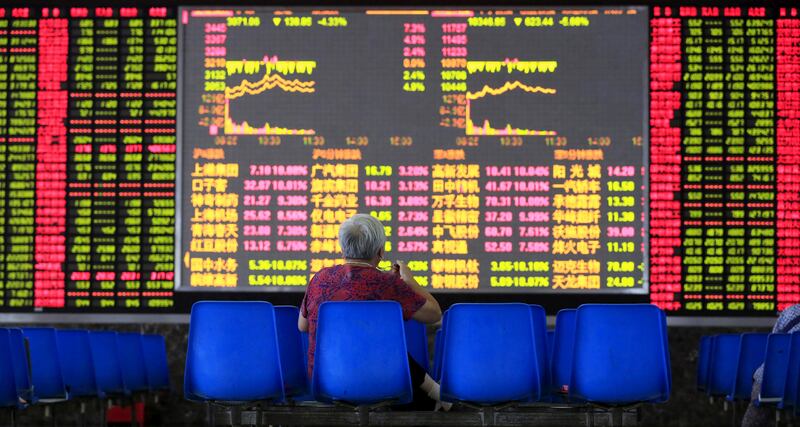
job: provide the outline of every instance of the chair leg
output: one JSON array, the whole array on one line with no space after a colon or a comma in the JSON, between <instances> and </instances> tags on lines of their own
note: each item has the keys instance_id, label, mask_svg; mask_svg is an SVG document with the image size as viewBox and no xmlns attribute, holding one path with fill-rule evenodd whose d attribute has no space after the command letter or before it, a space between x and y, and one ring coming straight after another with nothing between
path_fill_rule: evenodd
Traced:
<instances>
[{"instance_id":1,"label":"chair leg","mask_svg":"<svg viewBox=\"0 0 800 427\"><path fill-rule=\"evenodd\" d=\"M11 425L12 427L16 427L17 425L17 408L12 407L11 410Z\"/></svg>"},{"instance_id":2,"label":"chair leg","mask_svg":"<svg viewBox=\"0 0 800 427\"><path fill-rule=\"evenodd\" d=\"M365 405L358 405L357 410L359 418L359 426L368 426L369 424L369 407Z\"/></svg>"},{"instance_id":3,"label":"chair leg","mask_svg":"<svg viewBox=\"0 0 800 427\"><path fill-rule=\"evenodd\" d=\"M611 412L612 422L612 426L617 427L622 427L623 425L623 410L620 408L613 408Z\"/></svg>"},{"instance_id":4,"label":"chair leg","mask_svg":"<svg viewBox=\"0 0 800 427\"><path fill-rule=\"evenodd\" d=\"M211 404L210 402L205 402L206 410L205 425L208 427L214 427L216 424L214 420L214 409Z\"/></svg>"},{"instance_id":5,"label":"chair leg","mask_svg":"<svg viewBox=\"0 0 800 427\"><path fill-rule=\"evenodd\" d=\"M138 427L138 422L136 408L136 400L135 396L132 395L130 399L131 409L131 427Z\"/></svg>"},{"instance_id":6,"label":"chair leg","mask_svg":"<svg viewBox=\"0 0 800 427\"><path fill-rule=\"evenodd\" d=\"M107 427L106 412L107 407L110 401L109 400L104 398L105 399L100 399L98 403L99 405L99 416L100 426L103 427Z\"/></svg>"}]
</instances>

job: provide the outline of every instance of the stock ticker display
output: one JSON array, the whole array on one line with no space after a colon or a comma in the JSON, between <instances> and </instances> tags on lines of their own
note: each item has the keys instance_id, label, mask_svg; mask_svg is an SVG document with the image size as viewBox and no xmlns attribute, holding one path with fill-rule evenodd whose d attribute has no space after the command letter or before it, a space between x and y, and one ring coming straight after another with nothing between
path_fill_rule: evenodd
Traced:
<instances>
[{"instance_id":1,"label":"stock ticker display","mask_svg":"<svg viewBox=\"0 0 800 427\"><path fill-rule=\"evenodd\" d=\"M181 178L181 287L236 289L298 290L319 269L342 261L337 237L340 222L357 212L368 212L380 219L386 227L385 268L395 259L407 261L421 285L440 292L643 292L643 177L647 100L647 9L631 7L593 10L592 15L568 9L490 10L277 10L268 8L180 9Z\"/></svg>"},{"instance_id":2,"label":"stock ticker display","mask_svg":"<svg viewBox=\"0 0 800 427\"><path fill-rule=\"evenodd\" d=\"M341 261L337 240L338 224L354 212L372 213L386 225L386 260L406 260L424 287L454 296L499 294L531 302L616 300L651 302L676 315L768 315L800 301L800 12L791 7L658 6L437 9L433 8L95 7L0 7L0 312L149 313L187 312L193 300L218 298L269 298L301 292L313 272Z\"/></svg>"},{"instance_id":3,"label":"stock ticker display","mask_svg":"<svg viewBox=\"0 0 800 427\"><path fill-rule=\"evenodd\" d=\"M116 308L128 309L171 308L174 285L176 66L177 48L175 12L164 8L16 8L0 8L0 213L2 252L0 256L0 302L4 310L61 309L88 311Z\"/></svg>"}]
</instances>

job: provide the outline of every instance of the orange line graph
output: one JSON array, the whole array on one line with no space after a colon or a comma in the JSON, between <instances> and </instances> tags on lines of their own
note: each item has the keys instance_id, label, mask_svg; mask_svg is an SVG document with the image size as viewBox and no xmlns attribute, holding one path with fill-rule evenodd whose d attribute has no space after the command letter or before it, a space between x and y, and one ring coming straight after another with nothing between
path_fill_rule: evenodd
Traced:
<instances>
[{"instance_id":1,"label":"orange line graph","mask_svg":"<svg viewBox=\"0 0 800 427\"><path fill-rule=\"evenodd\" d=\"M488 120L484 121L482 127L475 126L471 117L471 100L479 99L489 95L496 96L512 90L519 89L529 93L539 93L549 95L554 95L557 91L553 88L546 88L539 86L532 86L526 85L518 81L506 82L501 88L492 88L486 85L478 92L466 92L466 111L465 111L466 123L465 130L467 135L485 135L506 136L510 135L529 136L553 136L557 133L552 130L540 130L513 128L508 124L502 128L493 128Z\"/></svg>"},{"instance_id":2,"label":"orange line graph","mask_svg":"<svg viewBox=\"0 0 800 427\"><path fill-rule=\"evenodd\" d=\"M467 99L472 99L472 100L481 98L487 95L499 95L511 90L517 89L521 89L526 92L531 93L556 94L556 89L552 88L547 88L539 86L529 86L524 84L519 81L515 81L513 82L507 82L501 87L496 89L485 85L479 92L467 92L466 95Z\"/></svg>"},{"instance_id":3,"label":"orange line graph","mask_svg":"<svg viewBox=\"0 0 800 427\"><path fill-rule=\"evenodd\" d=\"M277 74L272 74L266 73L262 79L256 82L251 82L245 78L239 85L225 88L225 95L226 99L234 99L246 95L255 95L276 87L288 92L294 92L313 93L315 90L314 85L316 81L303 81L296 79L288 80Z\"/></svg>"}]
</instances>

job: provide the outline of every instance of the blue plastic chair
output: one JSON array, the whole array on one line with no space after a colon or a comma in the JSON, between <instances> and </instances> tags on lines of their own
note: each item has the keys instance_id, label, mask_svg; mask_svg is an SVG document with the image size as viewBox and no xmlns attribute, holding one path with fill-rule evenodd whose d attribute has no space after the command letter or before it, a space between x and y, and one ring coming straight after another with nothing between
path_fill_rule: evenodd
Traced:
<instances>
[{"instance_id":1,"label":"blue plastic chair","mask_svg":"<svg viewBox=\"0 0 800 427\"><path fill-rule=\"evenodd\" d=\"M784 392L784 397L783 401L778 403L778 408L782 409L792 407L796 410L800 409L800 405L797 405L798 396L800 395L798 392L800 383L800 333L793 333L791 339L789 361L788 365L789 367L786 374L786 384Z\"/></svg>"},{"instance_id":2,"label":"blue plastic chair","mask_svg":"<svg viewBox=\"0 0 800 427\"><path fill-rule=\"evenodd\" d=\"M762 378L762 384L756 404L777 404L783 401L787 379L787 372L789 368L789 361L792 335L784 333L776 333L768 335Z\"/></svg>"},{"instance_id":3,"label":"blue plastic chair","mask_svg":"<svg viewBox=\"0 0 800 427\"><path fill-rule=\"evenodd\" d=\"M727 399L731 401L738 400L750 400L753 382L753 375L756 369L764 363L767 340L768 334L762 333L744 333L741 338L737 361L737 368L732 388L727 395Z\"/></svg>"},{"instance_id":4,"label":"blue plastic chair","mask_svg":"<svg viewBox=\"0 0 800 427\"><path fill-rule=\"evenodd\" d=\"M380 403L406 404L412 400L412 389L401 306L395 301L349 301L345 302L324 302L319 309L315 355L312 377L312 392L316 400L324 402L341 402L357 405L370 405Z\"/></svg>"},{"instance_id":5,"label":"blue plastic chair","mask_svg":"<svg viewBox=\"0 0 800 427\"><path fill-rule=\"evenodd\" d=\"M666 321L662 311L652 304L586 304L577 308L572 369L569 389L570 395L592 403L608 405L627 405L643 402L664 402L669 398L671 384L669 352L666 346Z\"/></svg>"},{"instance_id":6,"label":"blue plastic chair","mask_svg":"<svg viewBox=\"0 0 800 427\"><path fill-rule=\"evenodd\" d=\"M562 309L557 314L556 318L555 331L551 369L553 379L552 384L552 391L555 393L567 394L569 390L570 376L572 365L572 358L575 330L575 325L576 309Z\"/></svg>"},{"instance_id":7,"label":"blue plastic chair","mask_svg":"<svg viewBox=\"0 0 800 427\"><path fill-rule=\"evenodd\" d=\"M52 328L23 328L23 335L28 339L30 351L31 378L34 391L40 403L52 403L66 400L70 397L65 386L60 363L61 358L59 352L56 335L56 330Z\"/></svg>"},{"instance_id":8,"label":"blue plastic chair","mask_svg":"<svg viewBox=\"0 0 800 427\"><path fill-rule=\"evenodd\" d=\"M708 384L705 392L710 396L726 396L733 388L735 378L737 369L737 359L741 338L741 334L720 334L715 336L712 347L708 373Z\"/></svg>"},{"instance_id":9,"label":"blue plastic chair","mask_svg":"<svg viewBox=\"0 0 800 427\"><path fill-rule=\"evenodd\" d=\"M156 334L141 334L141 340L147 374L147 382L151 391L161 391L170 389L170 377L168 363L166 344L164 336Z\"/></svg>"},{"instance_id":10,"label":"blue plastic chair","mask_svg":"<svg viewBox=\"0 0 800 427\"><path fill-rule=\"evenodd\" d=\"M427 331L425 325L413 319L408 319L404 325L407 349L412 359L418 363L426 372L430 373Z\"/></svg>"},{"instance_id":11,"label":"blue plastic chair","mask_svg":"<svg viewBox=\"0 0 800 427\"><path fill-rule=\"evenodd\" d=\"M98 388L101 393L106 396L123 396L130 395L130 391L126 388L120 363L120 358L117 346L117 333L112 331L89 331L89 338L94 366L95 377Z\"/></svg>"},{"instance_id":12,"label":"blue plastic chair","mask_svg":"<svg viewBox=\"0 0 800 427\"><path fill-rule=\"evenodd\" d=\"M301 334L298 327L299 308L292 306L274 306L275 314L277 335L280 352L280 356L285 396L290 397L301 396L309 391L308 381Z\"/></svg>"},{"instance_id":13,"label":"blue plastic chair","mask_svg":"<svg viewBox=\"0 0 800 427\"><path fill-rule=\"evenodd\" d=\"M0 329L0 407L16 409L20 406L19 395L17 389L17 383L12 355L14 352L12 348L10 335L8 329Z\"/></svg>"},{"instance_id":14,"label":"blue plastic chair","mask_svg":"<svg viewBox=\"0 0 800 427\"><path fill-rule=\"evenodd\" d=\"M149 391L148 376L144 359L144 354L140 333L117 333L117 343L120 365L124 381L126 387L131 393L144 392Z\"/></svg>"},{"instance_id":15,"label":"blue plastic chair","mask_svg":"<svg viewBox=\"0 0 800 427\"><path fill-rule=\"evenodd\" d=\"M284 401L283 382L273 306L269 303L257 301L202 301L194 304L191 313L184 381L184 394L187 399L197 401L241 402L262 401Z\"/></svg>"},{"instance_id":16,"label":"blue plastic chair","mask_svg":"<svg viewBox=\"0 0 800 427\"><path fill-rule=\"evenodd\" d=\"M98 389L95 377L94 366L88 331L84 330L57 330L56 334L59 351L60 363L65 386L72 397L105 397Z\"/></svg>"},{"instance_id":17,"label":"blue plastic chair","mask_svg":"<svg viewBox=\"0 0 800 427\"><path fill-rule=\"evenodd\" d=\"M708 370L709 366L712 341L712 336L703 336L701 339L698 355L697 366L697 378L696 387L698 391L705 391L708 378Z\"/></svg>"},{"instance_id":18,"label":"blue plastic chair","mask_svg":"<svg viewBox=\"0 0 800 427\"><path fill-rule=\"evenodd\" d=\"M526 304L509 303L505 304L455 304L448 311L447 318L443 326L443 350L441 373L441 399L450 402L466 402L483 405L494 405L507 402L540 400L542 391L541 387L544 368L540 364L546 345L537 348L537 339L534 329L534 310ZM545 340L543 331L540 339Z\"/></svg>"},{"instance_id":19,"label":"blue plastic chair","mask_svg":"<svg viewBox=\"0 0 800 427\"><path fill-rule=\"evenodd\" d=\"M13 364L17 391L18 395L21 400L19 405L22 407L33 404L38 400L34 394L31 379L30 359L27 340L25 338L21 329L15 328L8 328L11 351L11 359Z\"/></svg>"}]
</instances>

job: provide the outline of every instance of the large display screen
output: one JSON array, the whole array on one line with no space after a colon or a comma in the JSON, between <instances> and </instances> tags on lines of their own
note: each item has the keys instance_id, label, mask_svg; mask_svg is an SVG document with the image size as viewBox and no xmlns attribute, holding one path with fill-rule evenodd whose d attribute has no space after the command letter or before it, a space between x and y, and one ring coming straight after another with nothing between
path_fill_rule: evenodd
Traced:
<instances>
[{"instance_id":1,"label":"large display screen","mask_svg":"<svg viewBox=\"0 0 800 427\"><path fill-rule=\"evenodd\" d=\"M368 212L380 219L387 229L386 260L406 260L421 284L435 291L480 292L646 292L643 279L643 161L647 146L647 9L634 7L595 10L591 16L560 8L503 11L492 9L450 10L342 10L335 14L303 9L243 8L225 9L183 8L180 12L180 135L182 171L181 229L181 288L297 290L319 269L342 261L337 239L338 224L356 212Z\"/></svg>"},{"instance_id":2,"label":"large display screen","mask_svg":"<svg viewBox=\"0 0 800 427\"><path fill-rule=\"evenodd\" d=\"M770 313L800 302L800 271L798 264L800 253L800 150L800 25L796 8L775 10L762 7L655 7L651 24L651 213L651 299L665 309L695 312L730 312L761 311Z\"/></svg>"},{"instance_id":3,"label":"large display screen","mask_svg":"<svg viewBox=\"0 0 800 427\"><path fill-rule=\"evenodd\" d=\"M153 7L98 7L72 2L42 6L0 5L0 313L185 313L201 299L259 299L297 305L311 274L341 261L337 240L338 224L355 212L371 213L387 226L386 260L405 260L423 284L446 305L462 301L522 301L544 305L550 312L588 302L651 302L675 315L771 316L800 300L800 8L791 4L762 7L693 4L551 7L279 7L171 2Z\"/></svg>"}]
</instances>

